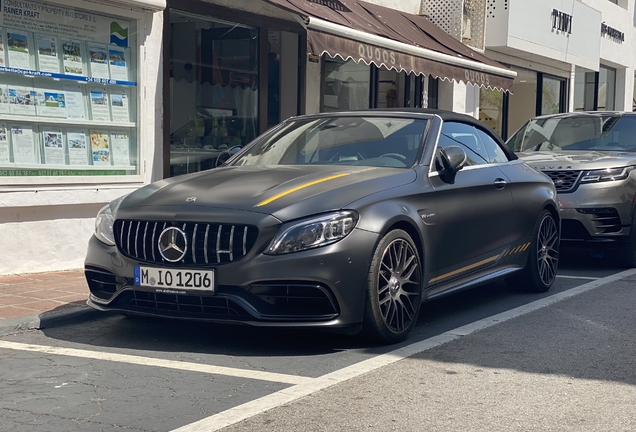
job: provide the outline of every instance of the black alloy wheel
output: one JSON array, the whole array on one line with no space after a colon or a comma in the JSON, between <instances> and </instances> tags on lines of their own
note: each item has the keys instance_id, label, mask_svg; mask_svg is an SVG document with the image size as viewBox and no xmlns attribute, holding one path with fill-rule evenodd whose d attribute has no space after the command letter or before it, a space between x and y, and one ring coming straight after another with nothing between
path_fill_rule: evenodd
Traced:
<instances>
[{"instance_id":1,"label":"black alloy wheel","mask_svg":"<svg viewBox=\"0 0 636 432\"><path fill-rule=\"evenodd\" d=\"M376 248L370 268L363 331L374 340L386 343L394 343L404 340L417 322L421 300L421 290L422 272L420 258L416 247L409 234L401 230L395 230L390 232L381 240Z\"/></svg>"},{"instance_id":2,"label":"black alloy wheel","mask_svg":"<svg viewBox=\"0 0 636 432\"><path fill-rule=\"evenodd\" d=\"M512 289L519 289L524 291L537 292L544 292L550 289L556 278L558 266L560 236L560 232L556 219L549 210L545 209L540 215L536 223L527 261L524 269L518 272L506 281Z\"/></svg>"}]
</instances>

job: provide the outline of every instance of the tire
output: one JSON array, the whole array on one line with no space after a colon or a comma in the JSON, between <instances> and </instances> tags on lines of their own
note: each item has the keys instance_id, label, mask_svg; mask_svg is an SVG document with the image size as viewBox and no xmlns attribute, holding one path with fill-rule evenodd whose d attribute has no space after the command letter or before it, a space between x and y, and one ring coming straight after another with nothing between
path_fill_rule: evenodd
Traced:
<instances>
[{"instance_id":1,"label":"tire","mask_svg":"<svg viewBox=\"0 0 636 432\"><path fill-rule=\"evenodd\" d=\"M513 289L518 289L529 292L545 292L550 289L556 277L558 265L560 234L555 218L546 208L540 215L534 229L527 262L525 268L507 281L508 285Z\"/></svg>"},{"instance_id":2,"label":"tire","mask_svg":"<svg viewBox=\"0 0 636 432\"><path fill-rule=\"evenodd\" d=\"M402 230L393 230L382 238L376 247L369 269L362 334L373 341L383 343L396 343L405 340L417 322L421 302L422 272L420 257L416 246L409 234Z\"/></svg>"}]
</instances>

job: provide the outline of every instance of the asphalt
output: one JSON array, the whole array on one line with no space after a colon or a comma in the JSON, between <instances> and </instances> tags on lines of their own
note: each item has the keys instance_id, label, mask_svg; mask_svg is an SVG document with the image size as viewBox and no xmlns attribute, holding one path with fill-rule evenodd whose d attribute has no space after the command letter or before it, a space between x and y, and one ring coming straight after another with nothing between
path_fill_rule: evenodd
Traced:
<instances>
[{"instance_id":1,"label":"asphalt","mask_svg":"<svg viewBox=\"0 0 636 432\"><path fill-rule=\"evenodd\" d=\"M30 329L41 329L53 327L75 322L97 318L101 314L86 305L89 292L84 275L83 269L65 271L9 275L0 275L0 336Z\"/></svg>"}]
</instances>

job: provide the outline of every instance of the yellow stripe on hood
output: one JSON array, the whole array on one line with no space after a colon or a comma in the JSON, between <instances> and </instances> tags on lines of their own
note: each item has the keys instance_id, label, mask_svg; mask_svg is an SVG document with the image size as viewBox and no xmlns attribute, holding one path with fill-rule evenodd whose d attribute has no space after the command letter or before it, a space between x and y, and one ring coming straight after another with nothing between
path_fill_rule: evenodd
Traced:
<instances>
[{"instance_id":1,"label":"yellow stripe on hood","mask_svg":"<svg viewBox=\"0 0 636 432\"><path fill-rule=\"evenodd\" d=\"M273 196L257 204L255 207L260 207L268 204L280 198L302 189L321 183L353 174L355 174L371 170L376 168L371 167L356 172L336 174L331 176L326 177L306 183L300 185L287 190Z\"/></svg>"}]
</instances>

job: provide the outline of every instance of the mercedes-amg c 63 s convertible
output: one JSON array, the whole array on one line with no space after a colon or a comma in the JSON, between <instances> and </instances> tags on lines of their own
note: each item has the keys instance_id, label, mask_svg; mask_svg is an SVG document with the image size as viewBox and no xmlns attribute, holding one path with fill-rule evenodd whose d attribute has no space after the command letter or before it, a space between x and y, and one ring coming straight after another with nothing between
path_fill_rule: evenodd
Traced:
<instances>
[{"instance_id":1,"label":"mercedes-amg c 63 s convertible","mask_svg":"<svg viewBox=\"0 0 636 432\"><path fill-rule=\"evenodd\" d=\"M308 115L289 119L242 148L217 168L158 181L109 203L98 213L84 266L90 291L89 305L100 310L129 314L267 326L317 328L364 334L382 343L403 341L416 324L421 302L501 278L516 287L538 292L547 291L556 279L560 233L560 220L554 183L544 174L528 166L507 149L497 135L475 118L443 111L402 109L361 111Z\"/></svg>"}]
</instances>

